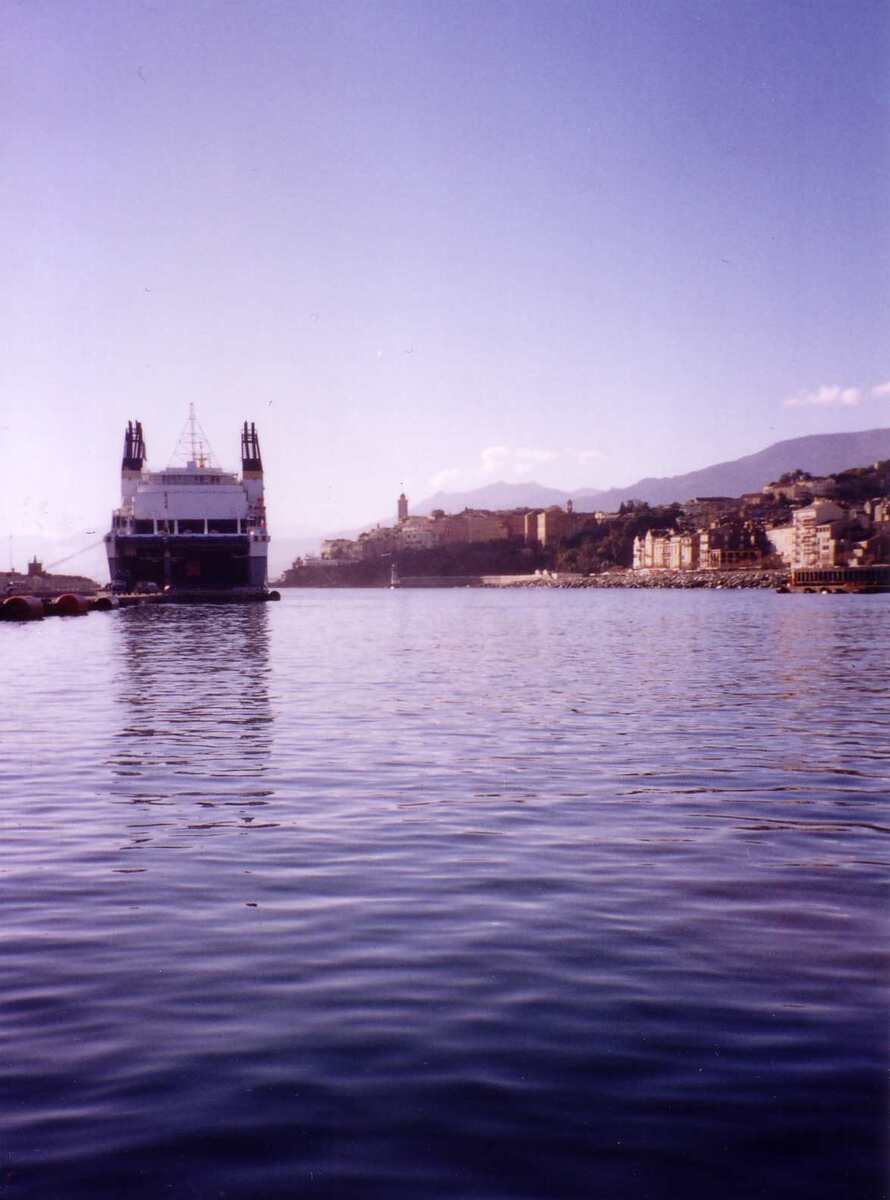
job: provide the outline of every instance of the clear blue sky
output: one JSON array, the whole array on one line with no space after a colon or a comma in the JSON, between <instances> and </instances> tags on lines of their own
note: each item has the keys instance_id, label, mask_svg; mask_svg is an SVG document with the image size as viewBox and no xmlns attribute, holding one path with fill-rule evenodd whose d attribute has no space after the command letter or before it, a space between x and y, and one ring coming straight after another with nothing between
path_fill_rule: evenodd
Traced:
<instances>
[{"instance_id":1,"label":"clear blue sky","mask_svg":"<svg viewBox=\"0 0 890 1200\"><path fill-rule=\"evenodd\" d=\"M240 0L3 0L0 36L2 305L0 375L0 533L103 527L117 498L121 429L131 415L143 419L153 466L165 466L192 399L221 461L236 465L240 420L256 420L264 448L273 534L349 527L389 512L401 487L418 500L440 486L467 487L502 476L576 488L629 483L644 474L676 474L799 434L890 425L888 235L890 7L885 3L683 0L342 3Z\"/></svg>"}]
</instances>

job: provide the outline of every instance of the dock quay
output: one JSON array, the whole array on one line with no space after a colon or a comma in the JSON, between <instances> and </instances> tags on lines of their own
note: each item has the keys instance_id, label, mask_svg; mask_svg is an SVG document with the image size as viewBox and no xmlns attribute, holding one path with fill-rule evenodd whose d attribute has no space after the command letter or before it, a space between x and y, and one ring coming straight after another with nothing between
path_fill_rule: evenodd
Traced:
<instances>
[{"instance_id":1,"label":"dock quay","mask_svg":"<svg viewBox=\"0 0 890 1200\"><path fill-rule=\"evenodd\" d=\"M874 565L870 566L857 566L796 569L792 571L789 586L791 592L878 593L890 591L890 565Z\"/></svg>"}]
</instances>

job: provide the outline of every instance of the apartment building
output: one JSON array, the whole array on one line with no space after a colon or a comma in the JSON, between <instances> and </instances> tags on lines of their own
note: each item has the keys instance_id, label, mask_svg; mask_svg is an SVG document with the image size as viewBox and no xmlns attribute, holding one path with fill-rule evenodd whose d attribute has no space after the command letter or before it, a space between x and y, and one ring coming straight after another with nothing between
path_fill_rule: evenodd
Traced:
<instances>
[{"instance_id":1,"label":"apartment building","mask_svg":"<svg viewBox=\"0 0 890 1200\"><path fill-rule=\"evenodd\" d=\"M672 530L662 530L649 529L644 536L638 536L634 539L633 550L633 569L666 569L670 567Z\"/></svg>"},{"instance_id":2,"label":"apartment building","mask_svg":"<svg viewBox=\"0 0 890 1200\"><path fill-rule=\"evenodd\" d=\"M847 517L847 511L833 501L822 499L794 511L792 515L793 535L793 547L792 566L797 569L834 565L834 551L830 546L832 534L823 531L820 537L819 526L827 526L844 521ZM821 555L831 555L831 561L823 562Z\"/></svg>"}]
</instances>

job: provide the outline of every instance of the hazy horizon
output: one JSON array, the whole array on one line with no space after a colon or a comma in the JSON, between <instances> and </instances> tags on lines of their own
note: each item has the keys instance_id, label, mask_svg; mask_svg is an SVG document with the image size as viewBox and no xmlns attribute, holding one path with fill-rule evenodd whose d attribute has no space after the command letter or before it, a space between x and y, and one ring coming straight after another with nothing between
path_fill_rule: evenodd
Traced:
<instances>
[{"instance_id":1,"label":"hazy horizon","mask_svg":"<svg viewBox=\"0 0 890 1200\"><path fill-rule=\"evenodd\" d=\"M236 467L240 421L256 421L265 459L272 536L353 528L390 509L399 490L413 498L523 478L566 490L627 485L644 476L681 474L797 436L890 426L890 366L883 342L888 307L886 185L890 148L883 82L890 43L890 11L879 3L719 5L696 1L566 4L283 3L154 5L78 1L3 6L4 179L0 219L6 267L0 423L0 536L71 536L104 529L117 500L122 427L133 416L144 422L151 466L166 465L192 400L221 464Z\"/></svg>"}]
</instances>

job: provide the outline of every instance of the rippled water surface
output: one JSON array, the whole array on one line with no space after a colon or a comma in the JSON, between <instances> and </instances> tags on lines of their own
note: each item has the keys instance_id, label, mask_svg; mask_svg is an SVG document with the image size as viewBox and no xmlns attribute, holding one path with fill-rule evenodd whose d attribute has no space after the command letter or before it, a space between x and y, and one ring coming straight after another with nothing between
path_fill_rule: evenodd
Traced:
<instances>
[{"instance_id":1,"label":"rippled water surface","mask_svg":"<svg viewBox=\"0 0 890 1200\"><path fill-rule=\"evenodd\" d=\"M144 608L0 629L0 822L0 1198L107 1197L603 1197L880 1197L887 1190L887 869L890 846L890 597L778 596L771 593L406 591L294 592L270 607Z\"/></svg>"}]
</instances>

